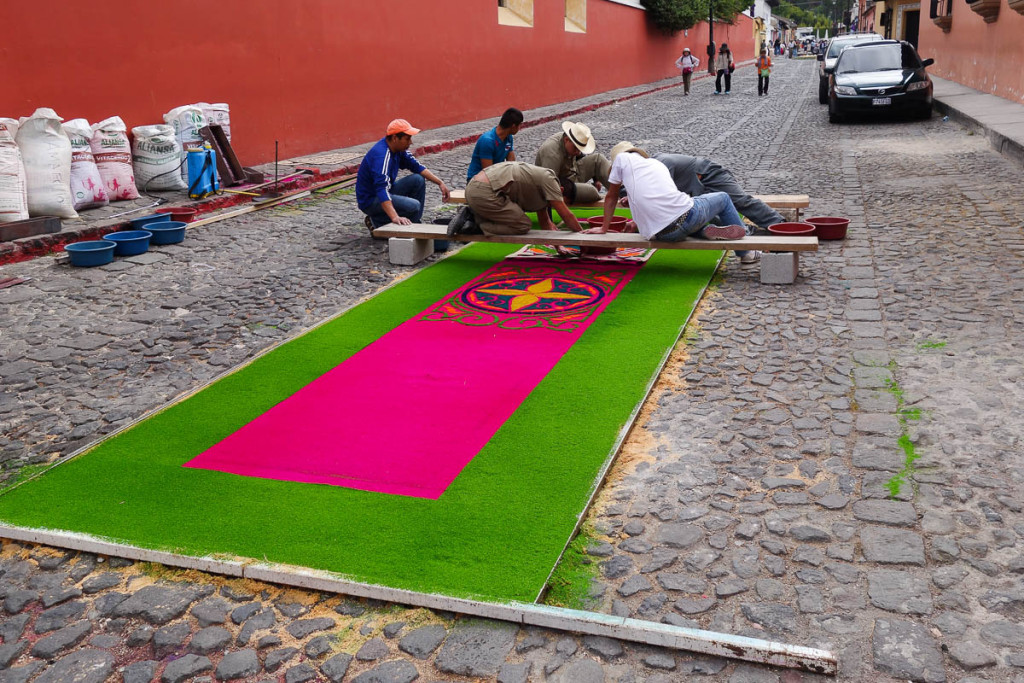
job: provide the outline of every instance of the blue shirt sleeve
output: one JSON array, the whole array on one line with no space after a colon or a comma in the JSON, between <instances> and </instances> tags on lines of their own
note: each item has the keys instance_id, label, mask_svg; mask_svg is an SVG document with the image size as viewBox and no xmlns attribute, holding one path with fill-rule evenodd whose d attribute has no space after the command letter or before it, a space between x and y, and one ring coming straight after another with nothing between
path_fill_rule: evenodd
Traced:
<instances>
[{"instance_id":1,"label":"blue shirt sleeve","mask_svg":"<svg viewBox=\"0 0 1024 683\"><path fill-rule=\"evenodd\" d=\"M399 158L399 168L406 169L418 175L427 169L417 161L414 156L407 152L402 152Z\"/></svg>"}]
</instances>

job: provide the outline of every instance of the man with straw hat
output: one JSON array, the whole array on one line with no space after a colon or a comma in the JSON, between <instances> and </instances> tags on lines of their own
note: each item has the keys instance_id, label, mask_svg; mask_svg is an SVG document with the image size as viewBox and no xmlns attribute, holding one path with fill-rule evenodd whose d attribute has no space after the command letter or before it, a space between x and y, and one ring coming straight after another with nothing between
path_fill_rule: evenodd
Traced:
<instances>
[{"instance_id":1,"label":"man with straw hat","mask_svg":"<svg viewBox=\"0 0 1024 683\"><path fill-rule=\"evenodd\" d=\"M567 121L562 123L562 132L550 136L540 147L535 158L535 165L553 170L566 191L567 202L590 203L600 201L601 197L599 190L602 184L607 184L610 161L601 154L594 154L596 143L589 128L584 124Z\"/></svg>"},{"instance_id":2,"label":"man with straw hat","mask_svg":"<svg viewBox=\"0 0 1024 683\"><path fill-rule=\"evenodd\" d=\"M624 140L611 149L611 165L608 189L604 202L604 225L584 231L590 233L602 234L614 213L621 190L624 186L629 197L629 203L637 231L646 239L652 241L678 241L694 236L717 240L735 240L745 238L747 231L728 194L716 192L694 197L678 190L666 166L657 160L650 158L647 152ZM723 225L708 225L716 219Z\"/></svg>"}]
</instances>

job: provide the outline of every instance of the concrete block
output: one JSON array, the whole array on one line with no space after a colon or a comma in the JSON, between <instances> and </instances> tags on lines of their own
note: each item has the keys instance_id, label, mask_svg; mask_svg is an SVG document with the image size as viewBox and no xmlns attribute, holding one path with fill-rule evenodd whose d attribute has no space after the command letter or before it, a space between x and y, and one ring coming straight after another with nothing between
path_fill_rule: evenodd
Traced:
<instances>
[{"instance_id":1,"label":"concrete block","mask_svg":"<svg viewBox=\"0 0 1024 683\"><path fill-rule=\"evenodd\" d=\"M389 259L392 264L399 265L414 265L425 259L434 252L433 239L402 238L392 237L389 241Z\"/></svg>"},{"instance_id":2,"label":"concrete block","mask_svg":"<svg viewBox=\"0 0 1024 683\"><path fill-rule=\"evenodd\" d=\"M794 283L798 274L799 262L799 252L762 252L760 264L760 282L766 284L789 284Z\"/></svg>"}]
</instances>

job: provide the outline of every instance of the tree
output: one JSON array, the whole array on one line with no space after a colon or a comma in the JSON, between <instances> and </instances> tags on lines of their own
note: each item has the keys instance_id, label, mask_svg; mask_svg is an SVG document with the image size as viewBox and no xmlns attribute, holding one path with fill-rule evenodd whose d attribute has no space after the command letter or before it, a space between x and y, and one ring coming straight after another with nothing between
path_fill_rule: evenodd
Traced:
<instances>
[{"instance_id":1,"label":"tree","mask_svg":"<svg viewBox=\"0 0 1024 683\"><path fill-rule=\"evenodd\" d=\"M645 9L650 20L658 29L670 35L692 27L700 22L708 20L709 10L709 0L639 0ZM737 15L751 6L749 0L714 0L714 20L732 23Z\"/></svg>"}]
</instances>

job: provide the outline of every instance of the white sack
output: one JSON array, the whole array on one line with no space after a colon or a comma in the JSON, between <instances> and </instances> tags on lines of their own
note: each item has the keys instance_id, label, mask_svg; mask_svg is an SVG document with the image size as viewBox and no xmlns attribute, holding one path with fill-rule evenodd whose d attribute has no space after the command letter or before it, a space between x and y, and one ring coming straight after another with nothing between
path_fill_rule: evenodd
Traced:
<instances>
[{"instance_id":1,"label":"white sack","mask_svg":"<svg viewBox=\"0 0 1024 683\"><path fill-rule=\"evenodd\" d=\"M222 127L223 131L229 142L231 138L230 123L230 112L228 103L216 103L212 104L203 102L195 105L200 107L209 125L218 125Z\"/></svg>"},{"instance_id":2,"label":"white sack","mask_svg":"<svg viewBox=\"0 0 1024 683\"><path fill-rule=\"evenodd\" d=\"M204 143L199 131L208 124L201 108L195 105L183 105L175 108L163 115L165 123L172 126L174 130L182 149L181 156L182 160L186 157L188 148L201 148ZM187 163L181 167L182 178L187 182L188 178Z\"/></svg>"},{"instance_id":3,"label":"white sack","mask_svg":"<svg viewBox=\"0 0 1024 683\"><path fill-rule=\"evenodd\" d=\"M91 149L103 180L110 201L131 200L139 197L135 182L132 166L131 149L128 139L126 126L120 117L114 116L92 125Z\"/></svg>"},{"instance_id":4,"label":"white sack","mask_svg":"<svg viewBox=\"0 0 1024 683\"><path fill-rule=\"evenodd\" d=\"M176 172L181 161L181 147L176 137L172 126L161 124L136 127L132 129L133 142L132 147L136 182L142 189L163 191L174 190L187 190L187 185L181 174Z\"/></svg>"},{"instance_id":5,"label":"white sack","mask_svg":"<svg viewBox=\"0 0 1024 683\"><path fill-rule=\"evenodd\" d=\"M19 124L15 119L0 118L0 223L29 219L27 203L26 180L24 167L19 149L15 141L15 135Z\"/></svg>"},{"instance_id":6,"label":"white sack","mask_svg":"<svg viewBox=\"0 0 1024 683\"><path fill-rule=\"evenodd\" d=\"M54 215L63 218L76 218L70 188L71 162L71 144L61 125L62 119L50 108L39 108L32 116L22 119L16 139L25 166L28 210L30 216Z\"/></svg>"},{"instance_id":7,"label":"white sack","mask_svg":"<svg viewBox=\"0 0 1024 683\"><path fill-rule=\"evenodd\" d=\"M110 202L103 181L90 146L92 131L87 120L80 118L63 123L63 128L71 143L72 153L70 184L75 211L105 206Z\"/></svg>"}]
</instances>

